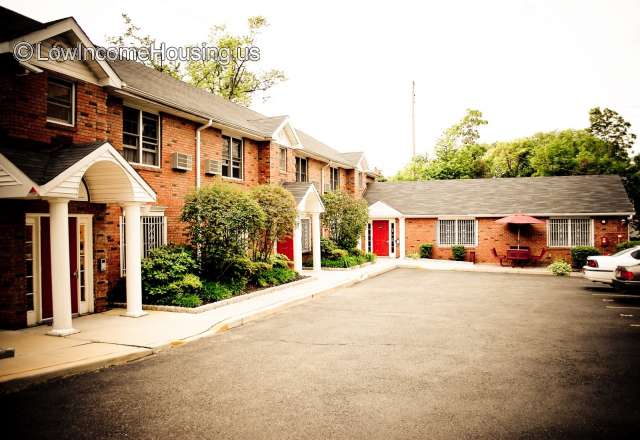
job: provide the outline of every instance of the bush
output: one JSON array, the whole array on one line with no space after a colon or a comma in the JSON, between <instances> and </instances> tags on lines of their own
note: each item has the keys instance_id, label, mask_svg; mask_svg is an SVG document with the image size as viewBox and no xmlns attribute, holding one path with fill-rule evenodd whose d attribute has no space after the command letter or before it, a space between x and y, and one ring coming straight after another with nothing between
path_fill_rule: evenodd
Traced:
<instances>
[{"instance_id":1,"label":"bush","mask_svg":"<svg viewBox=\"0 0 640 440\"><path fill-rule=\"evenodd\" d=\"M252 252L252 256L254 260L266 261L273 251L274 243L292 232L296 216L296 205L295 200L292 194L281 186L275 185L261 185L254 188L250 191L251 196L257 203L265 214L263 227L253 235L251 242Z\"/></svg>"},{"instance_id":2,"label":"bush","mask_svg":"<svg viewBox=\"0 0 640 440\"><path fill-rule=\"evenodd\" d=\"M249 237L255 236L264 227L265 215L259 204L244 190L235 185L224 183L217 183L199 189L188 196L183 207L181 220L187 223L192 245L200 248L200 259L199 263L201 272L207 279L216 280L225 279L228 269L236 258L245 256L248 248Z\"/></svg>"},{"instance_id":3,"label":"bush","mask_svg":"<svg viewBox=\"0 0 640 440\"><path fill-rule=\"evenodd\" d=\"M323 237L321 237L321 254L322 258L329 258L334 250L338 249L337 245L330 239Z\"/></svg>"},{"instance_id":4,"label":"bush","mask_svg":"<svg viewBox=\"0 0 640 440\"><path fill-rule=\"evenodd\" d=\"M349 252L345 250L341 249L334 249L329 256L330 259L338 259L343 258L349 256Z\"/></svg>"},{"instance_id":5,"label":"bush","mask_svg":"<svg viewBox=\"0 0 640 440\"><path fill-rule=\"evenodd\" d=\"M627 249L637 246L640 246L640 240L632 240L630 241L626 241L618 244L616 247L617 252Z\"/></svg>"},{"instance_id":6,"label":"bush","mask_svg":"<svg viewBox=\"0 0 640 440\"><path fill-rule=\"evenodd\" d=\"M192 293L198 290L197 285L200 281L197 276L192 274L197 270L195 259L190 248L181 246L164 246L153 249L146 258L141 263L143 299L148 304L170 304L175 296Z\"/></svg>"},{"instance_id":7,"label":"bush","mask_svg":"<svg viewBox=\"0 0 640 440\"><path fill-rule=\"evenodd\" d=\"M363 234L368 222L368 207L367 202L363 199L357 199L341 191L327 192L322 197L325 211L322 217L323 226L328 229L330 238L339 248L346 249L351 249L355 248L360 237Z\"/></svg>"},{"instance_id":8,"label":"bush","mask_svg":"<svg viewBox=\"0 0 640 440\"><path fill-rule=\"evenodd\" d=\"M193 308L202 305L202 301L200 297L196 295L192 294L185 295L180 295L174 298L172 302L172 305L176 306Z\"/></svg>"},{"instance_id":9,"label":"bush","mask_svg":"<svg viewBox=\"0 0 640 440\"><path fill-rule=\"evenodd\" d=\"M571 272L571 265L563 260L559 259L556 260L548 266L549 270L555 275L560 276L565 276Z\"/></svg>"},{"instance_id":10,"label":"bush","mask_svg":"<svg viewBox=\"0 0 640 440\"><path fill-rule=\"evenodd\" d=\"M432 258L432 254L433 246L431 243L424 243L420 245L420 257L423 258Z\"/></svg>"},{"instance_id":11,"label":"bush","mask_svg":"<svg viewBox=\"0 0 640 440\"><path fill-rule=\"evenodd\" d=\"M261 287L265 287L274 286L286 283L291 281L297 278L297 273L293 270L286 268L279 267L277 268L273 267L271 268L257 273L255 281L256 286Z\"/></svg>"},{"instance_id":12,"label":"bush","mask_svg":"<svg viewBox=\"0 0 640 440\"><path fill-rule=\"evenodd\" d=\"M589 246L577 246L572 248L571 247L571 251L572 263L574 268L581 268L587 264L587 256L600 255L600 252L595 247Z\"/></svg>"},{"instance_id":13,"label":"bush","mask_svg":"<svg viewBox=\"0 0 640 440\"><path fill-rule=\"evenodd\" d=\"M271 257L270 261L271 263L274 268L289 268L289 264L290 262L289 258L285 255L281 254L276 254Z\"/></svg>"},{"instance_id":14,"label":"bush","mask_svg":"<svg viewBox=\"0 0 640 440\"><path fill-rule=\"evenodd\" d=\"M334 268L347 268L357 266L369 262L375 261L375 255L371 253L369 253L359 256L347 255L339 258L329 259L322 259L321 266L325 267Z\"/></svg>"},{"instance_id":15,"label":"bush","mask_svg":"<svg viewBox=\"0 0 640 440\"><path fill-rule=\"evenodd\" d=\"M208 281L204 283L202 292L201 296L204 300L208 302L212 302L221 301L232 297L233 293L228 287L218 282Z\"/></svg>"},{"instance_id":16,"label":"bush","mask_svg":"<svg viewBox=\"0 0 640 440\"><path fill-rule=\"evenodd\" d=\"M416 260L420 258L420 254L418 253L410 253L412 254L408 254L407 257L408 258L412 259L416 259Z\"/></svg>"},{"instance_id":17,"label":"bush","mask_svg":"<svg viewBox=\"0 0 640 440\"><path fill-rule=\"evenodd\" d=\"M465 249L463 245L455 245L451 247L452 256L453 260L458 261L464 261L465 257Z\"/></svg>"}]
</instances>

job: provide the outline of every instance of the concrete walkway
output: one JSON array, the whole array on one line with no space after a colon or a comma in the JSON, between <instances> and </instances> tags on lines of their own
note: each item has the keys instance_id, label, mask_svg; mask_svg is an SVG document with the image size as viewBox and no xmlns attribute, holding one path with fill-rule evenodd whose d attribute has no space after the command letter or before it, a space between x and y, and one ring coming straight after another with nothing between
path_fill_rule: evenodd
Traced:
<instances>
[{"instance_id":1,"label":"concrete walkway","mask_svg":"<svg viewBox=\"0 0 640 440\"><path fill-rule=\"evenodd\" d=\"M65 337L46 336L50 326L43 325L15 331L0 331L0 348L15 348L15 358L0 359L0 390L18 389L31 383L97 369L142 358L163 349L168 348L241 325L248 321L262 317L294 304L370 278L399 267L440 270L541 274L550 274L546 269L532 268L516 269L491 265L475 265L471 263L439 260L420 260L379 258L375 264L349 271L323 271L317 274L309 272L313 277L311 281L215 309L196 314L158 311L149 311L147 316L139 318L123 317L120 309L75 318L72 325L81 332Z\"/></svg>"}]
</instances>

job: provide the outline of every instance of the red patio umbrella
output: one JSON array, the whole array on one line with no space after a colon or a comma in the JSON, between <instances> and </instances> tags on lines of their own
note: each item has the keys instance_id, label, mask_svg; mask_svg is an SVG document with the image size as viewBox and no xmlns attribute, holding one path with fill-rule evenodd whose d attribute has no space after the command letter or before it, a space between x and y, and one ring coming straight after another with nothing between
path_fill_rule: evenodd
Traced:
<instances>
[{"instance_id":1,"label":"red patio umbrella","mask_svg":"<svg viewBox=\"0 0 640 440\"><path fill-rule=\"evenodd\" d=\"M516 213L511 215L501 218L495 221L496 223L505 224L518 224L518 248L519 250L520 238L520 225L527 224L541 224L545 222L534 217L521 213Z\"/></svg>"}]
</instances>

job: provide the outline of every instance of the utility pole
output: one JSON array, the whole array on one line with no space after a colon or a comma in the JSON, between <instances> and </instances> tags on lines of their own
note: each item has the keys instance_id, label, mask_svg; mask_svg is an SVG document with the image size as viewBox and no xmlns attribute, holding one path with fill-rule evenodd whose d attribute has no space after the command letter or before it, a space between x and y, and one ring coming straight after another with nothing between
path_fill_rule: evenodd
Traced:
<instances>
[{"instance_id":1,"label":"utility pole","mask_svg":"<svg viewBox=\"0 0 640 440\"><path fill-rule=\"evenodd\" d=\"M412 119L412 158L416 156L416 144L415 123L415 81L412 81L412 111L411 115Z\"/></svg>"}]
</instances>

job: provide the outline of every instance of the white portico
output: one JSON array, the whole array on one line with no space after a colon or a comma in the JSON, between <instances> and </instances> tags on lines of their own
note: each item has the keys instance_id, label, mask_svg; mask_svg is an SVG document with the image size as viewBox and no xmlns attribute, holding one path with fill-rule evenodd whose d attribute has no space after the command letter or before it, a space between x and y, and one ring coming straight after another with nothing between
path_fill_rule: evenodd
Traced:
<instances>
[{"instance_id":1,"label":"white portico","mask_svg":"<svg viewBox=\"0 0 640 440\"><path fill-rule=\"evenodd\" d=\"M88 199L91 203L121 204L126 218L126 252L127 266L126 287L127 303L126 316L134 317L143 316L140 257L140 219L141 207L156 200L155 192L108 142L99 142L90 144L58 146L38 151L38 160L33 160L28 156L34 154L20 145L5 145L0 148L0 198L6 198L30 200L37 199L45 200L49 203L48 223L49 233L45 238L50 254L43 257L50 265L50 282L52 314L52 329L48 334L62 336L78 332L73 328L72 311L74 281L79 276L73 260L78 257L69 246L76 241L70 234L69 203L74 200ZM89 255L87 260L92 266L93 256Z\"/></svg>"}]
</instances>

